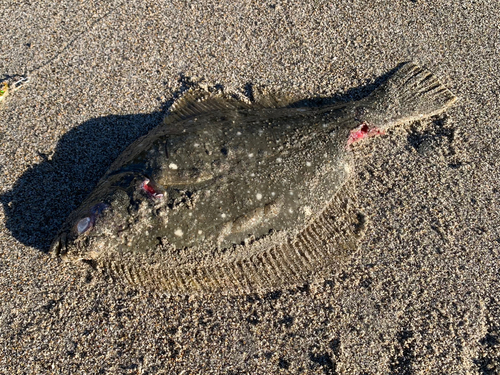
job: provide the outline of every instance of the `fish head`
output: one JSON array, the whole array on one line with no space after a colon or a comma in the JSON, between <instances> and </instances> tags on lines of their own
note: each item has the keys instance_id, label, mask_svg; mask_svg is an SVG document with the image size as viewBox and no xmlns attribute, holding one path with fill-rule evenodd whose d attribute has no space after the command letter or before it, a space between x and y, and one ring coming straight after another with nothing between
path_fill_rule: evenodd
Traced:
<instances>
[{"instance_id":1,"label":"fish head","mask_svg":"<svg viewBox=\"0 0 500 375\"><path fill-rule=\"evenodd\" d=\"M100 183L87 199L70 215L51 245L50 252L55 255L70 261L92 261L97 259L107 252L125 247L130 244L131 240L137 236L131 234L131 230L137 231L135 223L139 222L142 217L151 217L154 210L163 195L147 178L130 173L115 175Z\"/></svg>"}]
</instances>

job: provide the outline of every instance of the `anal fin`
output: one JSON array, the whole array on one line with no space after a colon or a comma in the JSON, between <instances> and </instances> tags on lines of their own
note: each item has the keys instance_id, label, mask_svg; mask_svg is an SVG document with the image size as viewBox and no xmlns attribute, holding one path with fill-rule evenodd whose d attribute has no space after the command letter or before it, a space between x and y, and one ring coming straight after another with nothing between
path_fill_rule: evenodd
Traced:
<instances>
[{"instance_id":1,"label":"anal fin","mask_svg":"<svg viewBox=\"0 0 500 375\"><path fill-rule=\"evenodd\" d=\"M197 294L219 292L226 294L239 294L247 292L266 291L309 281L317 274L322 274L347 258L358 249L358 244L365 231L365 220L357 205L354 183L351 179L340 189L324 210L292 239L286 242L271 246L265 250L221 262L215 261L208 264L188 264L178 267L156 267L146 271L150 276L151 286L172 294Z\"/></svg>"}]
</instances>

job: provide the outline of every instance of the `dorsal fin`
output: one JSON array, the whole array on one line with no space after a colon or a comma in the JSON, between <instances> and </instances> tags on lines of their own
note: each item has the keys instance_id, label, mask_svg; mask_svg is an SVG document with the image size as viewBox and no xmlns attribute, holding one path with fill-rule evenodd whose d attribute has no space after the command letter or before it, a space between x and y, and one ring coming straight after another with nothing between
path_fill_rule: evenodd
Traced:
<instances>
[{"instance_id":1,"label":"dorsal fin","mask_svg":"<svg viewBox=\"0 0 500 375\"><path fill-rule=\"evenodd\" d=\"M226 94L219 90L214 92L212 92L205 86L200 85L189 90L180 98L174 102L168 114L164 120L164 123L172 123L189 118L210 112L227 110L246 109L253 107L252 105L236 99Z\"/></svg>"},{"instance_id":2,"label":"dorsal fin","mask_svg":"<svg viewBox=\"0 0 500 375\"><path fill-rule=\"evenodd\" d=\"M284 107L295 106L295 104L304 99L304 95L300 96L291 93L285 92L279 92L273 89L271 89L265 86L256 86L258 87L251 86L250 89L252 98L256 105L262 108L282 108Z\"/></svg>"},{"instance_id":3,"label":"dorsal fin","mask_svg":"<svg viewBox=\"0 0 500 375\"><path fill-rule=\"evenodd\" d=\"M206 113L211 112L224 110L277 108L304 106L304 97L289 93L281 93L263 86L256 87L251 86L247 95L236 93L231 95L221 90L210 89L206 84L199 84L184 93L181 97L174 102L168 114L164 119L164 123L170 124Z\"/></svg>"}]
</instances>

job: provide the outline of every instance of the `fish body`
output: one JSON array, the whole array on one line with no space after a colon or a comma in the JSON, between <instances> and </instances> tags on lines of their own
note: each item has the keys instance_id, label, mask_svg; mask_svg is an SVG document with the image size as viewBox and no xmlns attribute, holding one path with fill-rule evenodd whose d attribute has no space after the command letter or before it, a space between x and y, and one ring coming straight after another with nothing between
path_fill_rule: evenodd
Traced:
<instances>
[{"instance_id":1,"label":"fish body","mask_svg":"<svg viewBox=\"0 0 500 375\"><path fill-rule=\"evenodd\" d=\"M227 292L270 288L308 280L310 275L354 250L364 224L362 215L348 204L354 192L346 188L352 166L350 145L365 137L381 134L390 126L439 113L457 99L427 71L410 63L405 65L387 82L365 99L355 102L316 107L290 105L246 104L216 93L199 90L189 92L175 104L172 112L161 125L129 146L104 175L91 195L71 214L52 245L53 252L66 259L90 261L116 278L174 293L194 293L218 290Z\"/></svg>"}]
</instances>

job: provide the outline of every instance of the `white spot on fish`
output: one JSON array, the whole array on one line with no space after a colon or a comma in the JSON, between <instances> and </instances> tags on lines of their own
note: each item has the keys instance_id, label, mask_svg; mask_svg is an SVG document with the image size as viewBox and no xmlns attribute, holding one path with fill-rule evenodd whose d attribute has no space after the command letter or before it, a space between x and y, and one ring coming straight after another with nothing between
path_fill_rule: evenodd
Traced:
<instances>
[{"instance_id":1,"label":"white spot on fish","mask_svg":"<svg viewBox=\"0 0 500 375\"><path fill-rule=\"evenodd\" d=\"M182 237L183 235L183 231L179 228L175 230L174 234L179 237Z\"/></svg>"},{"instance_id":2,"label":"white spot on fish","mask_svg":"<svg viewBox=\"0 0 500 375\"><path fill-rule=\"evenodd\" d=\"M275 160L279 163L283 162L282 161L282 157L281 159L280 157Z\"/></svg>"},{"instance_id":3,"label":"white spot on fish","mask_svg":"<svg viewBox=\"0 0 500 375\"><path fill-rule=\"evenodd\" d=\"M252 153L251 153L247 155L249 156L247 157L251 158L255 155Z\"/></svg>"},{"instance_id":4,"label":"white spot on fish","mask_svg":"<svg viewBox=\"0 0 500 375\"><path fill-rule=\"evenodd\" d=\"M274 196L275 196L275 192L271 192L271 195Z\"/></svg>"},{"instance_id":5,"label":"white spot on fish","mask_svg":"<svg viewBox=\"0 0 500 375\"><path fill-rule=\"evenodd\" d=\"M293 213L293 210L290 208L288 211L290 214Z\"/></svg>"},{"instance_id":6,"label":"white spot on fish","mask_svg":"<svg viewBox=\"0 0 500 375\"><path fill-rule=\"evenodd\" d=\"M261 200L262 198L262 194L259 193L257 194L256 195L257 200Z\"/></svg>"},{"instance_id":7,"label":"white spot on fish","mask_svg":"<svg viewBox=\"0 0 500 375\"><path fill-rule=\"evenodd\" d=\"M178 168L178 166L176 164L172 163L170 163L169 166L170 170L171 169L177 170Z\"/></svg>"},{"instance_id":8,"label":"white spot on fish","mask_svg":"<svg viewBox=\"0 0 500 375\"><path fill-rule=\"evenodd\" d=\"M198 234L201 235L202 233L202 231L200 230L198 230Z\"/></svg>"},{"instance_id":9,"label":"white spot on fish","mask_svg":"<svg viewBox=\"0 0 500 375\"><path fill-rule=\"evenodd\" d=\"M224 213L222 213L221 216L222 218L226 218L226 214Z\"/></svg>"},{"instance_id":10,"label":"white spot on fish","mask_svg":"<svg viewBox=\"0 0 500 375\"><path fill-rule=\"evenodd\" d=\"M306 164L307 167L310 167L312 165L311 162L307 161Z\"/></svg>"},{"instance_id":11,"label":"white spot on fish","mask_svg":"<svg viewBox=\"0 0 500 375\"><path fill-rule=\"evenodd\" d=\"M238 131L236 134L237 136L241 136L242 133Z\"/></svg>"},{"instance_id":12,"label":"white spot on fish","mask_svg":"<svg viewBox=\"0 0 500 375\"><path fill-rule=\"evenodd\" d=\"M194 143L193 147L194 146L195 147L199 147L200 145L198 143Z\"/></svg>"}]
</instances>

